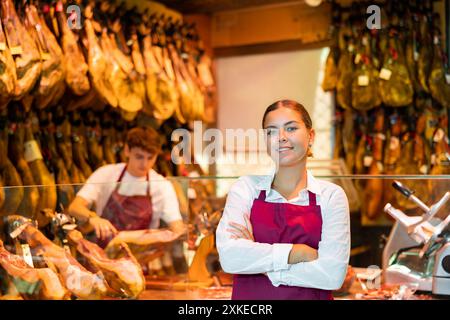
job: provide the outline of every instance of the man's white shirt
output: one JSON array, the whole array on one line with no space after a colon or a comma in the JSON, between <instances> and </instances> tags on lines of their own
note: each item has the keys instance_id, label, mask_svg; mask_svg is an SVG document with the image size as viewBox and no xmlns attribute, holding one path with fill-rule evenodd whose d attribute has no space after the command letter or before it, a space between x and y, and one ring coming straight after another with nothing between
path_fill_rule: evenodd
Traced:
<instances>
[{"instance_id":1,"label":"man's white shirt","mask_svg":"<svg viewBox=\"0 0 450 320\"><path fill-rule=\"evenodd\" d=\"M80 190L77 195L88 201L89 205L95 204L96 213L101 216L104 208L113 191L115 190L119 177L125 166L125 163L117 163L103 166L94 171ZM149 171L150 193L152 200L153 216L149 228L159 228L160 218L167 223L182 219L176 194L171 182L152 169ZM127 196L140 195L146 195L147 191L147 177L137 177L133 176L127 172L125 172L118 189L119 194Z\"/></svg>"}]
</instances>

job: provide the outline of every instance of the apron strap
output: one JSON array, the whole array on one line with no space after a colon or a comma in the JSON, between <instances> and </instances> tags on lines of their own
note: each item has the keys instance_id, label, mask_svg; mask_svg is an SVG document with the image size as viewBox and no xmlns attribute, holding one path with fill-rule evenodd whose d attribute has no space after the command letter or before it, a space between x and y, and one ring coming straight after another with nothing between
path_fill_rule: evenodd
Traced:
<instances>
[{"instance_id":1,"label":"apron strap","mask_svg":"<svg viewBox=\"0 0 450 320\"><path fill-rule=\"evenodd\" d=\"M257 199L260 200L264 201L266 197L266 192L265 190L261 190L259 195Z\"/></svg>"},{"instance_id":2,"label":"apron strap","mask_svg":"<svg viewBox=\"0 0 450 320\"><path fill-rule=\"evenodd\" d=\"M149 179L149 175L148 171L146 176L147 188L147 196L150 197L150 183Z\"/></svg>"},{"instance_id":3,"label":"apron strap","mask_svg":"<svg viewBox=\"0 0 450 320\"><path fill-rule=\"evenodd\" d=\"M126 171L127 167L127 165L125 165L117 181L116 187L115 190L116 191L119 189L120 183Z\"/></svg>"},{"instance_id":4,"label":"apron strap","mask_svg":"<svg viewBox=\"0 0 450 320\"><path fill-rule=\"evenodd\" d=\"M117 182L121 182L122 179L126 171L127 167L127 165L125 165L117 181Z\"/></svg>"},{"instance_id":5,"label":"apron strap","mask_svg":"<svg viewBox=\"0 0 450 320\"><path fill-rule=\"evenodd\" d=\"M309 195L309 205L312 206L316 206L316 194L310 191L308 191Z\"/></svg>"}]
</instances>

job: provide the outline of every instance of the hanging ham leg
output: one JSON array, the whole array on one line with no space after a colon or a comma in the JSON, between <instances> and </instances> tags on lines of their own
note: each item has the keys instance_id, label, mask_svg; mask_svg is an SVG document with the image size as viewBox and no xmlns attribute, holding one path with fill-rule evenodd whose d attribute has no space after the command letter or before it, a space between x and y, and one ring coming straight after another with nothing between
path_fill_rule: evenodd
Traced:
<instances>
[{"instance_id":1,"label":"hanging ham leg","mask_svg":"<svg viewBox=\"0 0 450 320\"><path fill-rule=\"evenodd\" d=\"M67 299L70 293L65 289L56 273L52 270L48 268L33 268L27 265L21 256L15 255L6 250L3 245L3 243L0 239L0 265L6 272L7 276L11 279L12 283L17 283L19 287L18 289L23 299L56 300Z\"/></svg>"},{"instance_id":2,"label":"hanging ham leg","mask_svg":"<svg viewBox=\"0 0 450 320\"><path fill-rule=\"evenodd\" d=\"M36 104L37 108L46 108L51 102L57 93L61 98L61 88L60 84L65 82L65 66L63 62L63 53L54 36L48 28L43 18L39 16L36 7L33 5L27 5L25 10L26 14L26 25L32 30L35 35L36 44L40 49L42 61L42 72L35 92Z\"/></svg>"},{"instance_id":3,"label":"hanging ham leg","mask_svg":"<svg viewBox=\"0 0 450 320\"><path fill-rule=\"evenodd\" d=\"M5 215L11 214L15 214L19 206L22 201L24 195L24 191L22 185L22 181L16 169L11 162L7 155L8 145L8 134L5 128L0 128L0 175L2 182L4 186L11 186L11 188L4 188L4 199L2 207L0 207L0 216Z\"/></svg>"},{"instance_id":4,"label":"hanging ham leg","mask_svg":"<svg viewBox=\"0 0 450 320\"><path fill-rule=\"evenodd\" d=\"M17 79L14 94L14 99L19 100L27 93L30 91L38 79L42 69L41 60L41 56L33 38L29 34L19 18L14 8L14 3L10 0L1 0L1 12L2 20L11 53L14 57Z\"/></svg>"},{"instance_id":5,"label":"hanging ham leg","mask_svg":"<svg viewBox=\"0 0 450 320\"><path fill-rule=\"evenodd\" d=\"M378 110L375 121L374 128L375 133L373 151L373 160L368 173L371 175L379 175L383 173L383 167L382 163L383 153L384 135L380 133L383 132L384 118L384 114L382 110ZM365 194L367 205L367 218L375 220L382 211L383 185L383 180L378 178L371 178L367 183Z\"/></svg>"},{"instance_id":6,"label":"hanging ham leg","mask_svg":"<svg viewBox=\"0 0 450 320\"><path fill-rule=\"evenodd\" d=\"M66 63L66 77L65 79L68 86L75 95L84 95L89 91L90 87L89 79L87 74L88 70L88 66L78 44L74 34L69 28L67 22L67 18L63 10L56 13L62 34L61 39L61 45Z\"/></svg>"},{"instance_id":7,"label":"hanging ham leg","mask_svg":"<svg viewBox=\"0 0 450 320\"><path fill-rule=\"evenodd\" d=\"M22 121L17 123L11 124L8 147L11 160L14 164L21 178L23 185L27 187L24 188L24 195L20 205L16 212L19 214L34 219L36 218L36 208L38 207L39 197L39 192L33 177L31 169L24 156L24 143L25 129Z\"/></svg>"},{"instance_id":8,"label":"hanging ham leg","mask_svg":"<svg viewBox=\"0 0 450 320\"><path fill-rule=\"evenodd\" d=\"M11 215L5 219L10 231L17 230L16 228L23 228L22 232L17 236L28 243L36 256L42 255L47 265L51 268L57 271L60 275L66 288L77 297L83 299L99 299L106 295L107 289L106 284L101 273L95 274L86 269L64 249L55 244L47 238L24 217Z\"/></svg>"},{"instance_id":9,"label":"hanging ham leg","mask_svg":"<svg viewBox=\"0 0 450 320\"><path fill-rule=\"evenodd\" d=\"M101 271L104 275L107 282L111 289L121 296L128 298L137 298L140 293L145 289L145 279L141 268L138 262L131 252L127 245L124 242L119 245L123 254L122 258L114 259L110 259L103 250L97 245L83 238L83 236L78 230L72 230L67 235L68 240L75 245L77 250L88 262L92 267L93 271Z\"/></svg>"},{"instance_id":10,"label":"hanging ham leg","mask_svg":"<svg viewBox=\"0 0 450 320\"><path fill-rule=\"evenodd\" d=\"M93 85L101 97L109 104L114 107L118 106L118 102L111 81L117 80L110 78L111 74L112 66L99 45L92 21L89 19L85 19L85 24L88 46L88 60L89 70L92 80Z\"/></svg>"},{"instance_id":11,"label":"hanging ham leg","mask_svg":"<svg viewBox=\"0 0 450 320\"><path fill-rule=\"evenodd\" d=\"M0 24L0 47L5 50L0 50L0 109L4 109L12 97L14 90L15 83L17 79L15 71L14 61L8 46L7 47L5 35L1 23Z\"/></svg>"},{"instance_id":12,"label":"hanging ham leg","mask_svg":"<svg viewBox=\"0 0 450 320\"><path fill-rule=\"evenodd\" d=\"M30 121L24 124L25 130L25 135L24 144L25 152L24 157L30 167L34 181L38 185L40 185L39 190L39 202L37 210L39 212L43 209L50 209L54 210L56 206L57 196L55 181L54 177L50 173L44 162L40 148L40 147L34 137ZM42 217L38 215L37 217L40 227L44 226L49 222L45 220L41 220Z\"/></svg>"}]
</instances>

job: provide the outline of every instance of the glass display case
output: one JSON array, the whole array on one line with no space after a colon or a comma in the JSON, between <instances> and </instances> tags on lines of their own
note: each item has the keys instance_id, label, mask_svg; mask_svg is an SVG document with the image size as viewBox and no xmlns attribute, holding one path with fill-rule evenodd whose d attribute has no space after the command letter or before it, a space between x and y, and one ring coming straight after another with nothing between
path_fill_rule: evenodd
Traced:
<instances>
[{"instance_id":1,"label":"glass display case","mask_svg":"<svg viewBox=\"0 0 450 320\"><path fill-rule=\"evenodd\" d=\"M178 200L181 215L186 227L186 233L182 235L173 234L163 220L164 212L154 212L156 219L163 219L148 230L119 232L110 242L99 242L92 227L86 222L78 220L69 215L69 205L75 194L84 185L69 185L6 187L0 188L0 295L2 299L100 299L231 299L232 275L223 272L215 245L215 232L225 205L227 191L239 177L170 177L164 180L152 180L150 184L151 193L172 184ZM449 176L361 176L349 175L339 160L316 160L308 165L315 177L338 184L343 188L349 201L350 209L352 243L350 264L358 269L375 265L382 269L384 263L395 255L405 257L405 252L399 255L400 247L388 257L383 257L383 251L389 241L396 220L383 210L387 202L409 216L421 216L423 208L392 188L393 181L398 181L408 188L427 205L435 204L450 188ZM136 188L143 181L132 183L104 182L101 188L127 190ZM434 218L443 220L447 218L450 209L446 206L435 214ZM346 286L337 296L349 289L348 282L357 284L354 274L346 280ZM415 263L415 265L426 265L430 277L429 262ZM101 212L95 205L91 210Z\"/></svg>"}]
</instances>

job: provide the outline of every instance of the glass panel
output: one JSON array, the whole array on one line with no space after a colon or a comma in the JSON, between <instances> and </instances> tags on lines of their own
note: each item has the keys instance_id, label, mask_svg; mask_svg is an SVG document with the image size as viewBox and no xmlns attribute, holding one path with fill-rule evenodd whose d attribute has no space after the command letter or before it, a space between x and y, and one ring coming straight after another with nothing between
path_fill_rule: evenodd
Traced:
<instances>
[{"instance_id":1,"label":"glass panel","mask_svg":"<svg viewBox=\"0 0 450 320\"><path fill-rule=\"evenodd\" d=\"M3 244L0 255L0 292L2 296L41 298L47 297L100 298L179 299L231 299L232 275L223 272L215 244L215 232L225 206L227 194L237 177L213 177L152 179L149 191L156 203L162 191L172 186L187 232L178 237L170 231L164 220L173 216L171 209L154 206L153 219L135 227L142 230L152 227L152 231L121 232L113 241L98 241L95 230L81 218L74 218L69 214L69 205L76 190L89 199L99 190L118 190L120 194L146 196L146 181L113 183L71 184L51 186L5 187L0 189L1 240ZM343 188L349 201L351 226L351 250L350 265L359 273L371 266L383 270L383 281L398 282L398 273L417 278L421 281L430 280L438 251L450 237L450 230L444 228L438 239L446 238L440 242L432 238L428 232L407 232L405 225L412 219L422 217L425 209L439 201L450 188L449 176L384 176L348 175L341 161L316 160L310 162L308 167L316 178L335 183ZM445 219L450 211L447 203L430 218L431 232ZM394 179L409 189L424 203L410 201L392 186ZM383 210L387 203L406 214L396 225L394 218ZM89 209L101 215L109 198L97 203L89 203ZM17 274L17 268L29 268L26 264L32 264L34 268L29 279ZM431 242L425 256L420 254L426 242ZM46 286L55 286L50 293L42 289ZM90 283L89 289L81 290L86 283ZM123 217L123 210L117 215L114 219ZM62 275L62 281L56 280L55 275ZM30 225L24 218L36 221Z\"/></svg>"},{"instance_id":2,"label":"glass panel","mask_svg":"<svg viewBox=\"0 0 450 320\"><path fill-rule=\"evenodd\" d=\"M174 233L168 229L170 222L181 218L185 224L189 218L188 187L190 182L185 179L164 179L156 178L151 180L150 187L146 181L111 183L92 183L81 185L66 185L14 187L2 187L0 193L0 297L42 299L46 298L115 299L119 298L162 299L184 299L189 288L186 280L188 265L185 253L187 235ZM74 189L78 189L80 198L70 205L67 194L71 192L74 199ZM105 232L107 218L118 232ZM85 203L88 209L80 210L80 203ZM102 225L98 225L99 216L105 219ZM168 199L163 207L162 197ZM179 206L181 215L176 214ZM94 217L87 221L87 215ZM123 195L133 197L127 199Z\"/></svg>"}]
</instances>

